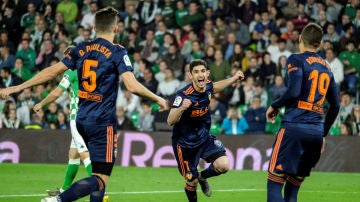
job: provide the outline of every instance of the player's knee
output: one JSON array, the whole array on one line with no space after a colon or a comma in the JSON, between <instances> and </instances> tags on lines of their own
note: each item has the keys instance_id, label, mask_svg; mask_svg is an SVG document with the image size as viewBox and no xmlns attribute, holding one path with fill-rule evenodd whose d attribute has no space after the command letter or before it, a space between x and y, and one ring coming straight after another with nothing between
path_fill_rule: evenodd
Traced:
<instances>
[{"instance_id":1,"label":"player's knee","mask_svg":"<svg viewBox=\"0 0 360 202\"><path fill-rule=\"evenodd\" d=\"M288 182L294 185L294 186L298 186L300 187L305 178L300 176L288 176L286 180Z\"/></svg>"},{"instance_id":2,"label":"player's knee","mask_svg":"<svg viewBox=\"0 0 360 202\"><path fill-rule=\"evenodd\" d=\"M215 168L217 172L222 174L226 173L229 169L229 165L220 165L220 166Z\"/></svg>"},{"instance_id":3,"label":"player's knee","mask_svg":"<svg viewBox=\"0 0 360 202\"><path fill-rule=\"evenodd\" d=\"M198 178L193 178L191 179L187 179L185 182L186 185L195 186L198 184Z\"/></svg>"},{"instance_id":4,"label":"player's knee","mask_svg":"<svg viewBox=\"0 0 360 202\"><path fill-rule=\"evenodd\" d=\"M102 177L97 175L93 175L97 180L98 181L99 189L100 190L106 189L105 188L105 184L106 186L104 179L102 179Z\"/></svg>"}]
</instances>

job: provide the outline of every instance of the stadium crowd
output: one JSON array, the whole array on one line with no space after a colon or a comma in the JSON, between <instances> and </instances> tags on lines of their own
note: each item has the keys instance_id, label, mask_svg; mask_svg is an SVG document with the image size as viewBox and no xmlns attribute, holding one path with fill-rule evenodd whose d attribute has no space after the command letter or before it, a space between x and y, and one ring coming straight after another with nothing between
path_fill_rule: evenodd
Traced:
<instances>
[{"instance_id":1,"label":"stadium crowd","mask_svg":"<svg viewBox=\"0 0 360 202\"><path fill-rule=\"evenodd\" d=\"M149 89L172 101L176 92L190 81L187 75L189 68L187 64L193 59L202 59L206 61L210 70L210 80L217 81L227 78L240 68L245 74L245 80L212 97L210 107L213 123L211 129L211 133L236 134L255 134L274 133L279 127L281 115L274 125L266 122L265 113L269 103L281 96L285 89L286 60L289 55L298 51L298 37L303 27L310 22L316 22L323 28L324 34L322 47L318 52L328 63L334 74L341 98L341 110L336 122L330 131L331 135L360 135L359 77L360 71L360 0L217 0L181 1L165 0L124 1L98 0L1 0L0 5L0 46L1 50L0 67L1 72L0 88L16 85L31 78L33 74L61 60L64 56L63 52L68 46L93 39L96 34L92 31L94 15L98 9L107 6L113 6L119 10L119 28L115 41L127 48L134 68L134 73L138 80ZM49 92L57 86L61 78L26 90L0 103L0 128L51 129L69 129L69 95L66 91L61 97L37 113L32 112L33 106L47 96ZM156 111L157 106L130 93L120 85L117 103L118 129L151 131L158 130L154 122L163 121Z\"/></svg>"}]
</instances>

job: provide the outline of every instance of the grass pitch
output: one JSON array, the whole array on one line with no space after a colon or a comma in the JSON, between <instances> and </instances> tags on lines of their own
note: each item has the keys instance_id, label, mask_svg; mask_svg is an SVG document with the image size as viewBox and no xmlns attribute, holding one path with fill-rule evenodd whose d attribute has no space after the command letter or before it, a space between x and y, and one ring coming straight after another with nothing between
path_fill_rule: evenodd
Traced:
<instances>
[{"instance_id":1,"label":"grass pitch","mask_svg":"<svg viewBox=\"0 0 360 202\"><path fill-rule=\"evenodd\" d=\"M115 166L107 190L110 202L183 202L187 200L183 190L184 185L184 181L176 168L146 168L124 167ZM45 190L57 187L61 187L66 165L44 164L8 164L4 163L0 165L0 202L28 202L37 201L46 196ZM230 171L224 175L212 178L208 180L212 187L213 191L213 196L208 198L201 193L200 187L198 187L198 201L229 202L237 201L256 202L262 202L266 201L266 172L258 171ZM298 202L360 202L360 173L335 173L313 172L311 177L305 180L300 190ZM83 165L79 170L76 180L85 177L86 173ZM82 198L77 201L84 201L88 198Z\"/></svg>"}]
</instances>

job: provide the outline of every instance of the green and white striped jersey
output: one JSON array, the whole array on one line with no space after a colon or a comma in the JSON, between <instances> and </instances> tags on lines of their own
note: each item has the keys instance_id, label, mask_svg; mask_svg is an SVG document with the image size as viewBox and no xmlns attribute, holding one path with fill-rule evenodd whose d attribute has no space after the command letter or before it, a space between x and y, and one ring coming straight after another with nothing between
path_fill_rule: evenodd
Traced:
<instances>
[{"instance_id":1,"label":"green and white striped jersey","mask_svg":"<svg viewBox=\"0 0 360 202\"><path fill-rule=\"evenodd\" d=\"M65 91L70 87L71 87L70 94L70 120L76 120L76 114L77 116L79 98L78 97L78 88L79 90L78 81L78 77L77 70L73 70L67 69L69 70L66 70L61 81L58 86L60 88Z\"/></svg>"}]
</instances>

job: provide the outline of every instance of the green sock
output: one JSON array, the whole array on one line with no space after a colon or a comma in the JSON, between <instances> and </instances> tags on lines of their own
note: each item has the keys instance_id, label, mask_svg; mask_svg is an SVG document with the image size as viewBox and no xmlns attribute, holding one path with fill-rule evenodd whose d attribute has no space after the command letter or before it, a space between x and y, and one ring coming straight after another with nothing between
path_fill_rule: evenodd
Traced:
<instances>
[{"instance_id":1,"label":"green sock","mask_svg":"<svg viewBox=\"0 0 360 202\"><path fill-rule=\"evenodd\" d=\"M67 166L64 182L62 188L64 190L68 189L72 183L77 173L79 168L79 164L68 164ZM80 164L80 159L79 162Z\"/></svg>"}]
</instances>

